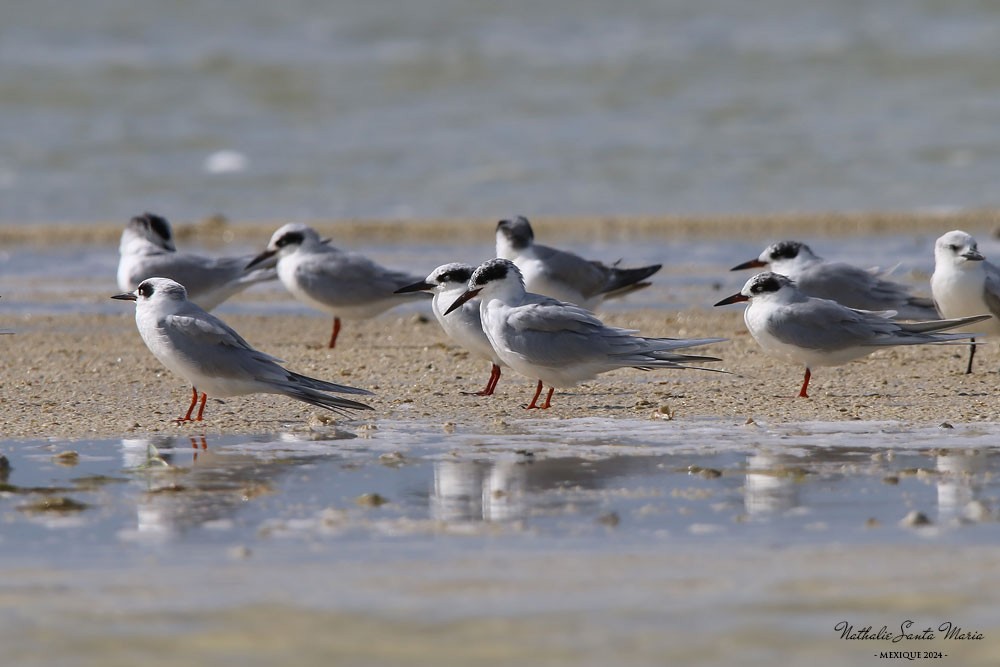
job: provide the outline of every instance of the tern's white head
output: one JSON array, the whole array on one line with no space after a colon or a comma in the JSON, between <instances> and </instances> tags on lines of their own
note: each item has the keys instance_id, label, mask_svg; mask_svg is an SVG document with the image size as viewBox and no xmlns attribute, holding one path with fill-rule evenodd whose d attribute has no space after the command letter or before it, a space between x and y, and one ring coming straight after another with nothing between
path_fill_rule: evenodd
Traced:
<instances>
[{"instance_id":1,"label":"tern's white head","mask_svg":"<svg viewBox=\"0 0 1000 667\"><path fill-rule=\"evenodd\" d=\"M524 295L525 291L523 277L517 266L509 260L498 258L487 261L478 267L473 273L469 281L467 289L452 305L446 312L446 315L471 299L478 296L485 301L491 298L498 298L502 300L512 300Z\"/></svg>"},{"instance_id":2,"label":"tern's white head","mask_svg":"<svg viewBox=\"0 0 1000 667\"><path fill-rule=\"evenodd\" d=\"M275 256L279 259L285 256L293 254L301 248L309 248L323 243L316 231L307 225L300 223L288 223L275 231L270 240L266 249L248 264L247 269L255 266Z\"/></svg>"},{"instance_id":3,"label":"tern's white head","mask_svg":"<svg viewBox=\"0 0 1000 667\"><path fill-rule=\"evenodd\" d=\"M127 224L120 241L120 252L124 255L149 250L175 252L176 248L173 241L171 226L165 218L152 213L147 212L132 218Z\"/></svg>"},{"instance_id":4,"label":"tern's white head","mask_svg":"<svg viewBox=\"0 0 1000 667\"><path fill-rule=\"evenodd\" d=\"M422 291L428 291L437 293L454 292L464 292L475 269L472 265L460 263L449 263L438 267L428 275L425 280L397 289L394 293L404 293Z\"/></svg>"},{"instance_id":5,"label":"tern's white head","mask_svg":"<svg viewBox=\"0 0 1000 667\"><path fill-rule=\"evenodd\" d=\"M519 252L531 246L534 240L534 234L528 219L523 216L516 217L499 221L496 228L496 237L497 255L502 258L511 259Z\"/></svg>"},{"instance_id":6,"label":"tern's white head","mask_svg":"<svg viewBox=\"0 0 1000 667\"><path fill-rule=\"evenodd\" d=\"M170 279L158 277L153 277L142 281L135 291L117 295L110 297L114 299L135 301L138 307L169 302L183 302L187 300L187 292L184 286Z\"/></svg>"},{"instance_id":7,"label":"tern's white head","mask_svg":"<svg viewBox=\"0 0 1000 667\"><path fill-rule=\"evenodd\" d=\"M941 268L951 266L961 270L979 267L985 258L978 250L978 245L974 238L966 232L959 230L953 230L939 237L935 243L935 265Z\"/></svg>"},{"instance_id":8,"label":"tern's white head","mask_svg":"<svg viewBox=\"0 0 1000 667\"><path fill-rule=\"evenodd\" d=\"M769 301L775 303L788 303L803 300L807 298L795 285L794 281L783 275L772 272L763 272L754 276L747 281L740 292L718 302L716 306L725 305L745 301Z\"/></svg>"},{"instance_id":9,"label":"tern's white head","mask_svg":"<svg viewBox=\"0 0 1000 667\"><path fill-rule=\"evenodd\" d=\"M769 266L776 272L782 273L798 265L810 263L819 259L813 252L808 245L798 241L786 240L769 245L757 258L743 263L732 268L731 270L742 270L750 268L758 268Z\"/></svg>"}]
</instances>

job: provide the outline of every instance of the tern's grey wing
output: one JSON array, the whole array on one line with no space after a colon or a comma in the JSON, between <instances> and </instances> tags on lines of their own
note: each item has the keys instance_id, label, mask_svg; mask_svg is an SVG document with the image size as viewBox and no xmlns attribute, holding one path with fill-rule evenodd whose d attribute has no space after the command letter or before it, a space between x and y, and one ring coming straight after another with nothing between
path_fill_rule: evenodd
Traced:
<instances>
[{"instance_id":1,"label":"tern's grey wing","mask_svg":"<svg viewBox=\"0 0 1000 667\"><path fill-rule=\"evenodd\" d=\"M603 325L594 315L585 309L551 300L538 303L532 303L513 309L507 319L507 331L509 347L533 363L550 367L556 367L597 362L612 367L617 365L616 357L625 357L644 348L644 340L631 336L631 332ZM627 361L622 361L620 365L632 365Z\"/></svg>"},{"instance_id":2,"label":"tern's grey wing","mask_svg":"<svg viewBox=\"0 0 1000 667\"><path fill-rule=\"evenodd\" d=\"M359 253L334 252L317 254L308 260L300 262L296 268L296 279L305 291L318 300L343 305L365 305L377 300L392 298L404 299L413 297L430 298L429 294L422 292L395 294L396 289L422 281L424 277L385 268Z\"/></svg>"},{"instance_id":3,"label":"tern's grey wing","mask_svg":"<svg viewBox=\"0 0 1000 667\"><path fill-rule=\"evenodd\" d=\"M775 309L766 323L768 333L781 342L807 349L824 350L837 350L857 346L879 345L881 337L893 335L898 329L898 324L876 314L858 311L829 300L821 299L811 299L805 302L795 302Z\"/></svg>"},{"instance_id":4,"label":"tern's grey wing","mask_svg":"<svg viewBox=\"0 0 1000 667\"><path fill-rule=\"evenodd\" d=\"M559 332L563 331L582 332L605 326L594 314L584 308L545 297L512 309L508 318L508 322L511 327L520 331L532 331Z\"/></svg>"},{"instance_id":5,"label":"tern's grey wing","mask_svg":"<svg viewBox=\"0 0 1000 667\"><path fill-rule=\"evenodd\" d=\"M851 308L880 309L892 306L900 298L892 288L894 283L882 280L868 271L848 264L829 262L815 262L793 278L800 289L808 295L822 299L831 299Z\"/></svg>"},{"instance_id":6,"label":"tern's grey wing","mask_svg":"<svg viewBox=\"0 0 1000 667\"><path fill-rule=\"evenodd\" d=\"M185 339L189 346L202 349L206 358L219 353L222 348L229 348L249 352L254 359L277 363L284 363L280 359L256 350L234 330L221 320L205 312L186 312L167 316L165 320L168 331L175 332Z\"/></svg>"},{"instance_id":7,"label":"tern's grey wing","mask_svg":"<svg viewBox=\"0 0 1000 667\"><path fill-rule=\"evenodd\" d=\"M596 262L592 262L572 253L541 245L535 244L533 248L541 264L542 272L549 281L555 281L567 283L586 298L591 298L603 292L610 273L610 268Z\"/></svg>"}]
</instances>

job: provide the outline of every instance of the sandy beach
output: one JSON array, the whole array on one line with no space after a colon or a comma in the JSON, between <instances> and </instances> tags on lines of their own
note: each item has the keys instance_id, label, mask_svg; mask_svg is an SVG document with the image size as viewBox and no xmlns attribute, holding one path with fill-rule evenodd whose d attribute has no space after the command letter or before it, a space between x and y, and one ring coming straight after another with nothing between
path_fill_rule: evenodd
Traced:
<instances>
[{"instance_id":1,"label":"sandy beach","mask_svg":"<svg viewBox=\"0 0 1000 667\"><path fill-rule=\"evenodd\" d=\"M684 300L696 305L677 312L625 308L604 316L608 324L641 330L644 335L679 337L723 336L730 340L704 349L724 361L714 366L731 374L691 371L616 371L557 394L549 411L523 411L535 382L507 371L492 399L462 394L484 386L489 366L450 343L429 313L389 313L372 321L348 323L334 352L323 347L329 325L327 316L230 316L225 318L255 346L282 359L296 372L372 390L372 410L345 419L281 397L258 395L209 402L204 423L177 426L172 421L186 410L191 388L160 366L143 345L133 323L133 307L123 302L120 315L73 314L74 288L41 294L39 299L69 302L66 314L27 314L4 322L17 333L2 339L5 360L0 395L2 432L9 438L77 438L148 432L256 433L291 428L328 428L331 419L372 425L383 419L432 418L451 428L477 428L515 418L553 419L592 416L662 419L666 428L697 417L789 422L855 420L890 420L923 424L990 421L1000 419L1000 408L993 399L997 353L992 345L980 347L976 374L964 375L965 346L923 346L884 350L845 366L815 370L809 399L796 398L804 369L766 357L748 335L742 321L742 306L710 307L733 290L727 283L691 289ZM742 221L680 218L597 220L539 219L538 234L553 240L580 235L616 234L649 239L686 237L705 244L725 233L763 239L797 236L898 234L908 229L933 232L962 227L985 239L996 226L997 212L983 211L945 215L830 215L749 217ZM490 242L491 224L484 221L448 221L316 223L318 229L339 239L400 242L419 237ZM12 227L0 233L7 246L58 238L62 244L113 244L121 227L108 224L64 230L58 226ZM269 223L232 223L218 219L176 226L180 244L220 245L268 235ZM669 283L669 268L657 279ZM237 300L261 297L244 293Z\"/></svg>"}]
</instances>

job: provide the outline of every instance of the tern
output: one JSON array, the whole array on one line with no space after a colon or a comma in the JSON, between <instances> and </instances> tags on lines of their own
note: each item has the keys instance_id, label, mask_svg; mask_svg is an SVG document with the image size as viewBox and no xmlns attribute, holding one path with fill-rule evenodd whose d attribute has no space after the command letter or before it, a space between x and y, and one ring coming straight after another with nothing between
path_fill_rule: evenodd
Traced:
<instances>
[{"instance_id":1,"label":"tern","mask_svg":"<svg viewBox=\"0 0 1000 667\"><path fill-rule=\"evenodd\" d=\"M280 366L281 360L256 350L224 322L187 299L186 288L174 281L160 276L143 280L135 291L112 296L113 299L134 301L136 305L136 326L146 346L163 365L192 384L192 399L186 415L178 418L177 422L202 421L207 395L222 397L259 393L281 394L341 414L346 414L345 410L371 410L370 406L356 401L328 395L328 392L371 395L367 390L332 383L297 374ZM191 417L201 388L201 401L196 419Z\"/></svg>"},{"instance_id":2,"label":"tern","mask_svg":"<svg viewBox=\"0 0 1000 667\"><path fill-rule=\"evenodd\" d=\"M432 308L435 317L447 335L455 342L475 356L491 361L491 374L486 386L474 394L482 396L491 396L494 392L501 375L502 362L494 350L482 326L480 316L480 303L478 299L472 299L463 304L457 311L446 317L445 312L466 290L470 279L476 267L460 263L450 263L438 267L422 281L398 289L396 293L405 293L417 291L428 291L433 293Z\"/></svg>"},{"instance_id":3,"label":"tern","mask_svg":"<svg viewBox=\"0 0 1000 667\"><path fill-rule=\"evenodd\" d=\"M321 239L315 230L301 223L288 223L274 232L266 249L246 265L250 268L276 257L278 277L287 290L301 302L332 314L334 319L332 332L328 347L334 349L341 327L341 319L356 320L372 318L393 307L410 301L415 297L427 297L424 293L396 294L398 288L419 281L419 276L385 268L363 255L338 249Z\"/></svg>"},{"instance_id":4,"label":"tern","mask_svg":"<svg viewBox=\"0 0 1000 667\"><path fill-rule=\"evenodd\" d=\"M831 262L815 255L808 245L797 241L782 241L768 246L757 258L732 267L732 271L754 268L768 267L771 272L785 276L793 280L801 291L810 296L832 300L851 308L877 311L894 310L901 319L932 320L939 317L932 300L911 295L907 286L884 279L877 271L866 270L843 262Z\"/></svg>"},{"instance_id":5,"label":"tern","mask_svg":"<svg viewBox=\"0 0 1000 667\"><path fill-rule=\"evenodd\" d=\"M523 375L538 380L535 393L527 409L549 409L555 387L568 387L614 369L631 367L643 370L667 368L697 368L686 363L720 361L715 357L680 354L673 350L721 342L720 338L692 339L645 338L633 335L634 331L607 326L592 313L577 305L526 292L521 272L513 262L500 258L489 260L477 268L471 277L467 289L445 312L446 317L473 298L479 297L482 326L496 354L502 362ZM537 403L545 384L550 387L543 405Z\"/></svg>"},{"instance_id":6,"label":"tern","mask_svg":"<svg viewBox=\"0 0 1000 667\"><path fill-rule=\"evenodd\" d=\"M169 222L161 216L147 212L131 219L123 232L119 247L120 257L117 273L118 288L124 292L133 290L144 280L151 277L166 277L185 285L191 301L210 311L230 297L256 283L276 279L277 275L272 264L249 272L245 267L252 257L226 257L216 258L177 251Z\"/></svg>"},{"instance_id":7,"label":"tern","mask_svg":"<svg viewBox=\"0 0 1000 667\"><path fill-rule=\"evenodd\" d=\"M717 306L750 301L744 312L744 320L748 330L764 351L772 356L805 365L806 369L799 397L808 398L807 392L812 368L841 365L888 346L954 342L969 335L936 333L991 319L990 315L944 320L906 323L891 319L893 311L877 312L852 309L832 300L811 297L801 291L789 277L765 271L749 279L740 292L717 302Z\"/></svg>"},{"instance_id":8,"label":"tern","mask_svg":"<svg viewBox=\"0 0 1000 667\"><path fill-rule=\"evenodd\" d=\"M989 262L979 250L976 240L964 231L954 230L939 237L935 243L935 269L930 281L934 301L942 317L963 317L978 313L991 313L995 319L983 324L981 330L984 335L993 336L1000 334L1000 297L1000 268ZM976 349L975 338L972 337L966 375L971 373Z\"/></svg>"},{"instance_id":9,"label":"tern","mask_svg":"<svg viewBox=\"0 0 1000 667\"><path fill-rule=\"evenodd\" d=\"M496 228L496 247L497 257L512 261L522 273L527 291L578 305L589 310L594 308L607 298L619 297L649 286L644 280L662 268L660 264L630 269L618 268L617 263L609 266L597 261L591 261L572 253L534 243L534 234L528 219L522 216L499 221Z\"/></svg>"}]
</instances>

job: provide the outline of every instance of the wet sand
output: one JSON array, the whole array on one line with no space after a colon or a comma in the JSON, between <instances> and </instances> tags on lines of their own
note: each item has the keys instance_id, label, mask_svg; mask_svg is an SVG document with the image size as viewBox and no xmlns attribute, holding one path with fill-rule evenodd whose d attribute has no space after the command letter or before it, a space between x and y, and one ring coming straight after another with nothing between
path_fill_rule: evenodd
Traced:
<instances>
[{"instance_id":1,"label":"wet sand","mask_svg":"<svg viewBox=\"0 0 1000 667\"><path fill-rule=\"evenodd\" d=\"M619 370L555 394L550 410L524 410L535 382L507 370L493 398L461 394L483 388L490 364L473 358L448 341L432 317L416 314L397 316L390 313L372 321L346 323L336 350L325 348L330 322L323 316L233 316L225 318L255 346L286 361L290 370L375 392L366 399L375 410L346 419L284 397L261 394L209 402L204 423L177 425L172 421L187 409L191 387L164 369L146 349L135 328L131 304L124 304L121 315L63 315L29 316L9 323L17 334L0 338L5 360L0 394L0 427L7 438L83 438L138 433L259 433L291 428L327 428L333 423L376 426L379 420L440 419L443 428L484 429L513 418L556 419L589 416L662 419L675 425L700 417L779 422L891 420L919 425L1000 420L1000 407L995 400L997 353L994 346L980 346L976 374L964 375L966 346L924 346L886 350L841 367L815 369L808 399L796 398L804 370L764 355L743 327L741 306L691 309L675 313L637 310L612 313L604 319L611 324L638 329L647 334L680 337L724 336L730 340L704 348L724 361L713 366L733 373ZM706 294L708 304L726 295Z\"/></svg>"}]
</instances>

